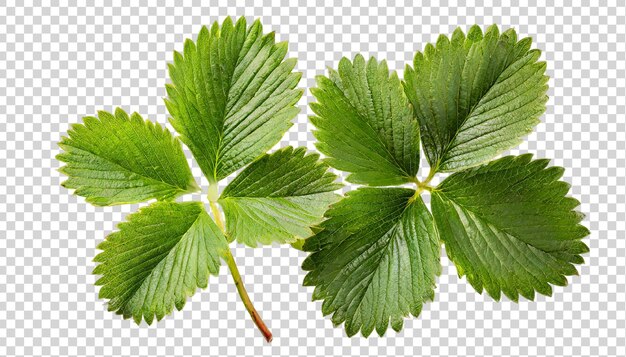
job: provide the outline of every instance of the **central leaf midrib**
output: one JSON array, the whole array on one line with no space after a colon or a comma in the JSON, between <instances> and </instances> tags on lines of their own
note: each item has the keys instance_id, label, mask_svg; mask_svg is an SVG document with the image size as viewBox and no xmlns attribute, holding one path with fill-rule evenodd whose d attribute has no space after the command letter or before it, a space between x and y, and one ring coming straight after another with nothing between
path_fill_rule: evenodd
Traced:
<instances>
[{"instance_id":1,"label":"central leaf midrib","mask_svg":"<svg viewBox=\"0 0 626 357\"><path fill-rule=\"evenodd\" d=\"M493 133L498 131L505 127L511 125L511 123L505 123L503 126L484 132L479 136L475 136L465 141L456 144L458 145L461 144L465 144L480 137L486 136ZM515 108L510 109L505 112L497 116L501 117L504 116L529 104L536 101L536 97L529 99L520 106ZM503 93L492 99L484 103L479 103L472 109L472 113L469 114L459 129L464 125L467 120L472 116L474 110L479 104L484 105L489 102L496 99L501 96L507 93ZM448 146L446 154L452 149L451 145L456 139L461 130L458 130L453 139ZM530 87L520 94L521 97L534 90L534 87ZM462 128L465 130L471 129L483 123L478 123L474 125ZM518 86L520 86L526 83L527 81L532 79L532 76L527 77L523 83ZM514 124L521 121L525 120L525 118L521 118L516 121L512 123ZM508 104L515 103L517 102L512 101ZM483 96L483 98L487 95L489 91ZM490 120L494 118L493 117L488 119Z\"/></svg>"},{"instance_id":2,"label":"central leaf midrib","mask_svg":"<svg viewBox=\"0 0 626 357\"><path fill-rule=\"evenodd\" d=\"M331 81L331 82L342 94L344 98L346 103L351 107L361 120L371 131L378 142L382 147L386 154L386 161L394 166L400 170L402 174L406 177L412 177L398 161L396 157L391 152L386 143L384 142L382 137L375 128L373 128L368 118L361 113L352 103L342 88L339 87L335 82ZM367 87L369 93L371 93L368 82Z\"/></svg>"},{"instance_id":3,"label":"central leaf midrib","mask_svg":"<svg viewBox=\"0 0 626 357\"><path fill-rule=\"evenodd\" d=\"M228 83L226 89L224 100L224 104L220 118L220 126L218 142L216 150L215 159L213 167L213 171L214 179L217 180L217 171L223 142L225 122L228 115L227 108L230 98L232 86L233 76L237 69L242 59L240 55L242 49L250 33L247 29L241 46L237 50L236 58L237 58L235 66L232 67L232 72L228 74ZM235 25L231 34L231 36L235 36L236 25ZM221 28L219 31L218 39L222 40ZM218 49L218 63L219 61L220 52ZM206 87L206 77L203 83Z\"/></svg>"},{"instance_id":4,"label":"central leaf midrib","mask_svg":"<svg viewBox=\"0 0 626 357\"><path fill-rule=\"evenodd\" d=\"M551 257L556 260L559 260L548 252L546 252L532 245L526 244L513 235L505 231L485 220L483 220L486 224L486 226L496 238L499 245L504 248L507 254L513 258L515 262L527 272L527 274L537 281L542 281L536 271L527 269L525 263L519 259L519 255L523 256L537 267L544 280L548 281L550 280L549 276L545 274L544 270L535 263L543 258L537 256L536 251L539 251ZM527 252L523 252L523 249L516 249L515 245L509 246L501 236L500 232L507 236L515 239L515 241L522 243L526 248ZM497 254L498 250L491 247L494 243L481 235L482 239L489 247L501 267L502 267L506 264L506 260L501 259ZM481 217L472 211L467 210L460 206L456 206L458 207L475 219L480 219ZM526 283L532 286L534 291L534 284L526 279ZM524 279L524 277L517 274L514 275L519 279ZM526 253L530 252L534 258L529 258ZM479 251L470 243L473 249L477 252ZM502 288L498 282L499 289L503 292ZM488 266L487 262L483 262L484 266ZM511 248L518 250L516 252L512 251Z\"/></svg>"},{"instance_id":5,"label":"central leaf midrib","mask_svg":"<svg viewBox=\"0 0 626 357\"><path fill-rule=\"evenodd\" d=\"M500 231L514 238L521 243L527 246L541 251L549 255L554 257L554 251L547 251L524 241L515 234L507 229L502 227L500 224L493 222L482 215L476 212L469 207L461 204L449 196L445 194L445 191L441 190L436 190L432 192L445 197L447 200L456 206L465 211L480 219L487 224L492 226L496 228Z\"/></svg>"},{"instance_id":6,"label":"central leaf midrib","mask_svg":"<svg viewBox=\"0 0 626 357\"><path fill-rule=\"evenodd\" d=\"M517 62L521 58L519 58L514 61L506 65L500 72L496 78L493 83L490 84L488 89L481 95L479 100L472 107L462 121L457 127L454 134L450 139L439 157L438 161L435 167L438 169L446 155L450 151L452 143L454 142L460 131L460 130L466 122L473 114L474 111L479 105L483 99L493 88L496 83L498 83L503 73L512 65ZM467 63L468 55L469 54L465 54L465 59L461 73L463 72ZM512 50L514 50L517 43L517 41L513 46ZM490 55L489 62L493 55L493 51ZM501 36L499 36L497 42L499 42ZM459 91L461 87L459 84ZM483 38L481 42L485 39ZM511 54L509 53L507 56ZM457 105L458 107L458 100ZM457 113L458 115L458 108Z\"/></svg>"},{"instance_id":7,"label":"central leaf midrib","mask_svg":"<svg viewBox=\"0 0 626 357\"><path fill-rule=\"evenodd\" d=\"M367 287L361 296L358 304L355 311L360 310L365 296L370 290L372 286L372 282L373 278L379 270L381 265L380 262L383 258L389 254L389 249L396 233L398 227L398 223L400 222L405 211L403 211L398 220L385 235L389 234L389 238L385 245L384 249L384 253L380 255L377 262L376 267L372 272L372 273L368 275L367 279L368 279Z\"/></svg>"},{"instance_id":8,"label":"central leaf midrib","mask_svg":"<svg viewBox=\"0 0 626 357\"><path fill-rule=\"evenodd\" d=\"M173 251L179 246L189 231L193 228L200 218L203 212L199 211L196 218L182 234L174 246L165 253L162 256L159 261L150 271L144 278L140 280L132 294L127 301L128 304L134 298L141 287L160 265L164 263L164 262L171 253ZM162 269L161 275L157 281L157 285L159 283L165 270L166 269ZM146 292L144 299L140 305L142 307L144 306L146 297L149 295Z\"/></svg>"},{"instance_id":9,"label":"central leaf midrib","mask_svg":"<svg viewBox=\"0 0 626 357\"><path fill-rule=\"evenodd\" d=\"M71 144L64 144L80 151L86 152L97 157L102 159L118 167L124 171L137 175L143 178L158 184L163 184L168 186L179 190L186 191L189 187L181 187L177 185L150 177L138 172L131 169L106 156L96 153L91 150L80 148Z\"/></svg>"},{"instance_id":10,"label":"central leaf midrib","mask_svg":"<svg viewBox=\"0 0 626 357\"><path fill-rule=\"evenodd\" d=\"M400 222L401 222L406 211L411 205L410 203L407 203L400 214L399 213L398 219L393 225L380 239L385 236L389 235L389 238L384 247L385 252L379 256L376 266L376 268L365 278L368 279L367 287L361 296L358 304L355 311L360 310L362 304L365 296L369 291L372 285L371 283L375 274L377 273L380 268L380 262L383 258L389 254L388 250L395 235L398 228ZM352 261L345 265L349 265ZM355 260L358 256L354 258ZM364 251L366 251L370 248L369 248Z\"/></svg>"},{"instance_id":11,"label":"central leaf midrib","mask_svg":"<svg viewBox=\"0 0 626 357\"><path fill-rule=\"evenodd\" d=\"M223 112L220 119L221 127L219 133L219 138L215 156L214 173L214 179L218 181L218 168L220 165L222 157L222 151L224 148L224 142L226 127L226 121L231 115L232 108L227 108L230 99L234 73L236 72L243 58L240 56L242 48L251 33L247 31L242 46L237 49L237 60L232 72L229 76ZM260 47L256 55L264 49L262 48L266 45L264 42L266 37L260 32L255 41L261 41ZM259 68L263 68L266 62L271 58L271 54L275 51L275 45L272 45L267 57L264 60L263 64L261 64ZM242 90L240 95L243 95L250 84L255 79L254 75L246 84L245 88ZM277 67L268 73L267 77L262 81L265 82L278 67ZM242 76L245 71L254 61L250 61L246 67L242 71ZM239 99L232 105L236 104Z\"/></svg>"}]
</instances>

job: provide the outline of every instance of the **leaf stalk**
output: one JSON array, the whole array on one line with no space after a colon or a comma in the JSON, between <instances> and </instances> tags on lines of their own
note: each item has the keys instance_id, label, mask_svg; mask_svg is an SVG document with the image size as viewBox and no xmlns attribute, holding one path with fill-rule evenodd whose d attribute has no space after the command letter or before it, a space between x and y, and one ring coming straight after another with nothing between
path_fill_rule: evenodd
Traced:
<instances>
[{"instance_id":1,"label":"leaf stalk","mask_svg":"<svg viewBox=\"0 0 626 357\"><path fill-rule=\"evenodd\" d=\"M422 181L421 181L415 177L414 177L412 181L416 184L417 188L415 194L411 197L410 202L412 202L416 200L420 195L423 191L427 191L432 192L434 189L434 187L430 186L430 183L434 177L436 173L436 170L431 167L431 168L427 177Z\"/></svg>"},{"instance_id":2,"label":"leaf stalk","mask_svg":"<svg viewBox=\"0 0 626 357\"><path fill-rule=\"evenodd\" d=\"M272 341L273 337L271 332L258 313L253 304L248 294L231 251L229 247L223 251L222 256L226 263L231 273L234 282L241 299L246 309L250 315L254 323L261 332L263 336L268 343ZM216 201L210 201L210 207L217 225L225 236L226 234L224 222L221 216L221 212L218 207Z\"/></svg>"},{"instance_id":3,"label":"leaf stalk","mask_svg":"<svg viewBox=\"0 0 626 357\"><path fill-rule=\"evenodd\" d=\"M207 196L209 201L212 202L217 202L218 198L219 200L219 195L218 184L216 183L211 182L209 185Z\"/></svg>"},{"instance_id":4,"label":"leaf stalk","mask_svg":"<svg viewBox=\"0 0 626 357\"><path fill-rule=\"evenodd\" d=\"M226 232L224 223L221 216L221 212L218 207L215 201L210 201L210 207L216 223L224 235L226 235Z\"/></svg>"},{"instance_id":5,"label":"leaf stalk","mask_svg":"<svg viewBox=\"0 0 626 357\"><path fill-rule=\"evenodd\" d=\"M230 250L227 250L224 255L224 258L231 272L235 285L243 303L251 317L253 322L261 332L268 343L272 341L273 337L271 332L262 319L254 307L244 286L242 277L241 277L233 256Z\"/></svg>"}]
</instances>

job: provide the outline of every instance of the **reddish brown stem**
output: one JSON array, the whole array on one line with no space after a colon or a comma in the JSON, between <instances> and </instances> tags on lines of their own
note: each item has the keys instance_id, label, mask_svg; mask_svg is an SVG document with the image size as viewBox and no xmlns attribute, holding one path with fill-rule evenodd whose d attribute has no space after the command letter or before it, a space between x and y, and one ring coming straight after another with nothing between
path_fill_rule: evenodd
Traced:
<instances>
[{"instance_id":1,"label":"reddish brown stem","mask_svg":"<svg viewBox=\"0 0 626 357\"><path fill-rule=\"evenodd\" d=\"M261 332L268 343L272 341L273 337L272 334L261 318L259 314L254 307L244 286L242 278L230 249L226 249L223 255L223 257L227 264L231 272L236 288L246 309L250 315L254 323ZM220 210L219 210L215 201L210 201L210 206L216 223L225 235L225 226L222 219Z\"/></svg>"},{"instance_id":2,"label":"reddish brown stem","mask_svg":"<svg viewBox=\"0 0 626 357\"><path fill-rule=\"evenodd\" d=\"M273 336L269 329L265 324L256 310L253 305L243 284L243 281L241 277L231 252L230 253L230 249L225 255L225 259L228 266L231 272L235 285L243 303L255 324L261 332L268 343L272 341Z\"/></svg>"}]
</instances>

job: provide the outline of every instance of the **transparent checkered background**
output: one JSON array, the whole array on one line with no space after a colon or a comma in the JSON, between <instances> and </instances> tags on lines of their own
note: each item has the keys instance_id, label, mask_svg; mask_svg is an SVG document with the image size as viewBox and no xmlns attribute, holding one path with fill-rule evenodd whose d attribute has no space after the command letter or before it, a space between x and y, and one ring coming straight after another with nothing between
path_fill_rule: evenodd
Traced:
<instances>
[{"instance_id":1,"label":"transparent checkered background","mask_svg":"<svg viewBox=\"0 0 626 357\"><path fill-rule=\"evenodd\" d=\"M229 1L188 1L175 6L163 0L134 1L138 6L124 9L120 0L112 8L92 7L76 1L54 1L51 7L42 6L41 1L2 0L0 7L0 356L153 356L262 355L311 356L315 355L516 356L626 355L626 168L626 5L618 0L591 7L579 2L571 8L562 1L483 2L443 1L420 5L409 2L336 2L311 0L247 1L228 7ZM290 56L299 58L297 69L303 72L302 88L314 86L314 76L337 64L341 57L361 53L387 59L400 73L415 51L459 25L466 29L472 24L512 26L523 36L530 35L548 63L551 99L541 123L522 146L511 153L531 152L567 168L565 179L573 184L572 194L580 199L592 234L587 241L591 249L578 277L571 278L569 287L554 289L554 297L538 297L536 302L493 302L488 296L476 294L445 257L435 302L426 305L419 319L408 319L402 332L388 331L386 338L346 338L343 328L333 328L329 319L321 317L320 304L311 302L312 289L300 286L305 273L299 267L306 254L287 247L274 246L254 249L237 246L233 250L253 300L276 336L271 346L265 343L247 315L224 266L220 278L211 278L208 289L195 295L185 308L153 326L138 326L107 311L91 276L96 245L139 205L95 208L58 185L63 179L57 172L56 143L70 124L101 109L112 111L117 105L163 124L167 122L164 85L168 80L165 63L172 59L172 50L181 50L185 38L194 36L204 24L223 19L227 15L260 18L266 30L276 30L278 39L290 41ZM281 144L314 146L307 117L308 92L299 104L303 111ZM192 163L196 177L201 176L198 166ZM202 199L200 194L186 199Z\"/></svg>"}]
</instances>

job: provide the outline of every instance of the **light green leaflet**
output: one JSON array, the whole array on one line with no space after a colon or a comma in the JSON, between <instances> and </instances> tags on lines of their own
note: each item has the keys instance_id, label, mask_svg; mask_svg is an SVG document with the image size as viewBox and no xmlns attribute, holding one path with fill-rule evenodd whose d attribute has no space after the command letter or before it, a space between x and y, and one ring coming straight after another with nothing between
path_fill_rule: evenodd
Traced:
<instances>
[{"instance_id":1,"label":"light green leaflet","mask_svg":"<svg viewBox=\"0 0 626 357\"><path fill-rule=\"evenodd\" d=\"M89 203L100 206L142 202L153 198L160 199L171 199L186 193L194 192L200 190L192 175L179 142L168 130L149 121L144 121L139 114L133 113L130 118L122 109L118 108L113 115L103 111L98 112L98 117L84 117L84 124L74 124L59 144L65 152L58 155L57 159L67 164L59 170L70 177L62 185L67 188L75 189L75 194L85 197Z\"/></svg>"},{"instance_id":2,"label":"light green leaflet","mask_svg":"<svg viewBox=\"0 0 626 357\"><path fill-rule=\"evenodd\" d=\"M329 156L327 162L337 169L349 172L348 181L372 186L414 183L417 188L361 188L350 192L326 212L326 219L302 248L311 253L303 264L306 275L304 285L315 286L313 300L323 300L322 311L336 325L344 323L347 334L368 336L375 330L382 336L390 325L396 332L402 328L404 316L419 314L425 302L434 299L435 277L440 273L439 256L441 241L462 276L480 293L484 290L497 301L503 294L516 302L520 296L533 300L536 292L551 296L553 285L566 285L568 276L577 274L574 264L581 264L588 248L581 240L590 233L580 222L584 216L575 210L580 202L567 196L569 185L561 180L563 168L547 167L548 160L531 160L531 155L510 156L484 164L502 152L516 145L537 123L545 108L547 84L544 62L538 62L539 51L530 49L530 39L519 40L512 29L500 34L497 27L491 26L484 35L479 27L473 26L467 36L458 28L450 38L440 36L436 46L430 45L415 55L414 67L407 66L403 91L395 73L390 73L385 63L371 59L367 62L358 54L352 62L345 58L340 61L338 71L330 70L329 77L318 77L318 87L311 90L318 102L311 105L319 150ZM420 137L431 169L422 181L417 178ZM429 185L435 174L442 171L457 171L436 187ZM431 192L432 216L420 197L425 190Z\"/></svg>"},{"instance_id":3,"label":"light green leaflet","mask_svg":"<svg viewBox=\"0 0 626 357\"><path fill-rule=\"evenodd\" d=\"M253 247L258 243L269 244L274 241L281 243L292 243L299 239L305 239L312 234L310 227L320 222L329 204L338 200L339 196L333 192L342 186L334 183L336 176L327 171L327 167L319 162L316 154L305 155L306 150L302 148L295 149L288 147L271 154L265 155L244 169L225 189L219 201L224 209L227 225L227 233L229 238Z\"/></svg>"},{"instance_id":4,"label":"light green leaflet","mask_svg":"<svg viewBox=\"0 0 626 357\"><path fill-rule=\"evenodd\" d=\"M291 73L296 63L295 59L284 60L287 50L287 42L275 43L274 32L263 36L261 23L257 20L248 28L245 18L241 17L234 26L230 18L226 18L221 27L215 22L210 30L203 26L196 41L186 40L183 55L175 51L173 64L168 65L172 84L167 86L168 98L165 102L172 117L171 123L180 134L183 142L189 147L205 175L213 184L249 163L275 145L291 125L291 121L300 110L295 106L302 94L302 90L295 88L301 77L301 73Z\"/></svg>"},{"instance_id":5,"label":"light green leaflet","mask_svg":"<svg viewBox=\"0 0 626 357\"><path fill-rule=\"evenodd\" d=\"M544 114L547 88L546 62L537 62L541 51L531 48L531 38L525 38L519 41L514 30L510 29L501 34L495 25L488 28L484 36L479 26L473 26L466 37L460 29L455 30L451 39L441 34L435 46L428 44L422 52L417 52L412 67L407 66L405 76L406 92L421 126L424 149L430 165L436 171L456 171L488 161L500 153L521 143L521 138L530 133L539 121L539 115Z\"/></svg>"},{"instance_id":6,"label":"light green leaflet","mask_svg":"<svg viewBox=\"0 0 626 357\"><path fill-rule=\"evenodd\" d=\"M228 244L234 240L253 247L259 244L288 243L298 246L313 233L313 226L321 222L328 205L340 198L334 191L341 187L316 154L306 154L306 149L288 147L271 154L265 153L280 140L298 111L296 104L303 92L296 87L301 74L292 72L296 63L295 59L284 60L288 44L274 42L274 33L263 35L261 23L256 21L250 27L242 17L235 24L227 17L220 27L216 21L210 30L203 26L196 43L187 39L182 54L176 52L170 70L172 84L168 85L166 104L172 117L171 123L180 136L175 136L158 124L144 120L136 112L129 117L121 108L114 113L99 112L97 117L85 117L82 124L75 124L59 144L63 152L56 157L66 165L59 170L70 177L62 184L95 205L101 206L157 200L133 214L97 247L103 251L94 260L100 264L93 271L99 275L100 297L108 300L108 309L137 322L159 320L176 308L180 310L196 289L206 287L209 275L217 275L222 259L228 267L245 307L268 342L273 336L251 303ZM180 141L187 145L210 183L208 196L213 217L209 216L201 202L172 202L179 196L199 190L189 167ZM241 168L242 172L228 185L220 198L217 182ZM218 204L222 205L226 218L225 224Z\"/></svg>"},{"instance_id":7,"label":"light green leaflet","mask_svg":"<svg viewBox=\"0 0 626 357\"><path fill-rule=\"evenodd\" d=\"M119 231L111 234L97 247L103 251L95 257L94 261L100 263L92 273L103 276L95 283L102 286L98 297L109 299L108 308L126 318L133 317L136 323L140 323L143 317L149 325L155 316L159 320L173 311L174 306L180 311L185 304L187 297L193 295L197 288L206 288L209 275L218 275L221 257L228 248L225 238L199 202L176 203L172 202L157 202L127 217L128 222L119 224Z\"/></svg>"}]
</instances>

